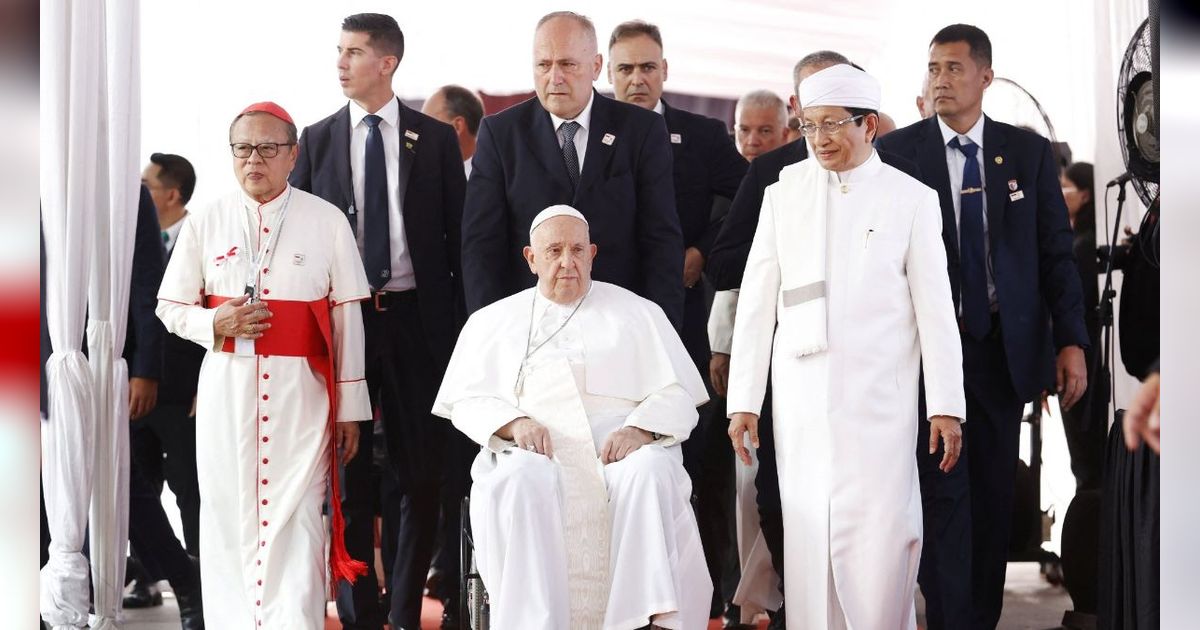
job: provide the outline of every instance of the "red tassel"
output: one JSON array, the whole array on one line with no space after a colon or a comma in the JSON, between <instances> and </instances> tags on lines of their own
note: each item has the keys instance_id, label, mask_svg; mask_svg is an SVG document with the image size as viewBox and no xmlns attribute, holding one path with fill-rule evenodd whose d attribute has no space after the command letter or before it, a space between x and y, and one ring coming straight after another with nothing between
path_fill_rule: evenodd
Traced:
<instances>
[{"instance_id":1,"label":"red tassel","mask_svg":"<svg viewBox=\"0 0 1200 630\"><path fill-rule=\"evenodd\" d=\"M330 558L330 581L331 591L336 594L336 590L340 580L345 580L352 585L359 575L367 575L368 567L366 563L352 558L346 549L344 539L344 531L345 525L341 507L340 489L338 469L336 440L331 438L331 471L330 475L332 490L330 499L332 524Z\"/></svg>"}]
</instances>

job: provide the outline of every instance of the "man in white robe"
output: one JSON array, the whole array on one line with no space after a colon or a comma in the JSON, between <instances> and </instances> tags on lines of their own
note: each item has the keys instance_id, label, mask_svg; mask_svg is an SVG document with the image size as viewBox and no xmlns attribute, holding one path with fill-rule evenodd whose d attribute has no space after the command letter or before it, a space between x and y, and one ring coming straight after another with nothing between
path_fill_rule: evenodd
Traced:
<instances>
[{"instance_id":1,"label":"man in white robe","mask_svg":"<svg viewBox=\"0 0 1200 630\"><path fill-rule=\"evenodd\" d=\"M785 586L789 628L857 628L879 630L915 628L914 587L921 549L922 523L912 420L918 408L918 379L923 366L932 453L940 436L945 442L944 472L954 467L961 449L960 419L965 416L960 340L948 281L937 193L881 161L871 144L878 129L879 83L867 74L842 63L812 74L800 86L803 130L813 158L783 168L778 182L768 187L741 288L734 330L729 389L730 436L741 460L748 462L744 434L757 446L757 423L769 372L774 384L774 430L784 518Z\"/></svg>"},{"instance_id":2,"label":"man in white robe","mask_svg":"<svg viewBox=\"0 0 1200 630\"><path fill-rule=\"evenodd\" d=\"M534 218L524 255L539 284L479 310L469 319L460 336L433 410L483 447L474 464L470 513L478 567L490 597L491 627L496 630L629 630L648 626L690 630L706 626L712 589L690 500L691 487L679 446L697 423L697 407L708 400L703 383L675 330L657 305L615 285L590 281L591 263L596 251L582 213L562 205L549 207Z\"/></svg>"},{"instance_id":3,"label":"man in white robe","mask_svg":"<svg viewBox=\"0 0 1200 630\"><path fill-rule=\"evenodd\" d=\"M206 593L205 623L208 628L323 629L325 614L325 530L320 512L333 473L332 579L352 579L367 568L348 557L342 544L334 446L340 448L345 462L355 455L358 422L372 417L365 383L361 310L355 302L367 298L369 290L351 229L338 209L319 198L289 186L286 179L296 160L296 128L287 112L271 102L252 105L236 117L229 131L234 170L242 189L221 198L183 225L160 289L157 313L169 331L208 349L199 377L196 411L197 470L200 494L201 577Z\"/></svg>"}]
</instances>

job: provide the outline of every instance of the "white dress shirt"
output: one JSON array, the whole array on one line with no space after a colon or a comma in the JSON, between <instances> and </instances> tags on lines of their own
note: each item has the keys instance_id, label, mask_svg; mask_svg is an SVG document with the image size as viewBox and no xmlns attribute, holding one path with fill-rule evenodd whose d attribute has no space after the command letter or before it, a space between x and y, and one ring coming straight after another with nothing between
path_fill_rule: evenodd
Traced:
<instances>
[{"instance_id":1,"label":"white dress shirt","mask_svg":"<svg viewBox=\"0 0 1200 630\"><path fill-rule=\"evenodd\" d=\"M464 170L466 178L469 180L473 167L472 163L473 161L473 157L468 157L463 162Z\"/></svg>"},{"instance_id":2,"label":"white dress shirt","mask_svg":"<svg viewBox=\"0 0 1200 630\"><path fill-rule=\"evenodd\" d=\"M947 165L949 173L956 225L956 231L960 231L961 221L961 196L963 173L966 162L966 157L961 150L948 146L952 139L958 137L961 144L969 141L979 146L975 156L978 162L981 182L984 189L983 202L983 218L984 246L989 303L993 312L998 307L990 253L990 249L986 191L987 187L983 138L984 117L982 113L977 121L966 134L959 134L952 129L938 116L937 121L942 134L945 147ZM961 303L958 311L961 316Z\"/></svg>"},{"instance_id":3,"label":"white dress shirt","mask_svg":"<svg viewBox=\"0 0 1200 630\"><path fill-rule=\"evenodd\" d=\"M172 252L181 230L184 223L188 217L188 213L185 209L185 214L177 221L172 225L161 230L164 237L164 245L168 255Z\"/></svg>"},{"instance_id":4,"label":"white dress shirt","mask_svg":"<svg viewBox=\"0 0 1200 630\"><path fill-rule=\"evenodd\" d=\"M563 141L558 131L563 122L577 122L581 126L575 131L574 142L581 174L583 170L590 125L590 116L595 94L593 90L584 109L573 119L565 119L555 116L552 112L550 115L554 131L559 147L563 147Z\"/></svg>"},{"instance_id":5,"label":"white dress shirt","mask_svg":"<svg viewBox=\"0 0 1200 630\"><path fill-rule=\"evenodd\" d=\"M416 287L415 276L405 232L402 203L399 194L400 135L403 131L399 129L399 101L395 97L374 114L382 119L379 126L383 141L387 180L391 266L390 280L379 290L388 291L405 291ZM351 99L349 104L350 122L350 161L357 219L357 243L361 256L364 252L364 233L365 158L366 142L369 127L363 120L368 112Z\"/></svg>"}]
</instances>

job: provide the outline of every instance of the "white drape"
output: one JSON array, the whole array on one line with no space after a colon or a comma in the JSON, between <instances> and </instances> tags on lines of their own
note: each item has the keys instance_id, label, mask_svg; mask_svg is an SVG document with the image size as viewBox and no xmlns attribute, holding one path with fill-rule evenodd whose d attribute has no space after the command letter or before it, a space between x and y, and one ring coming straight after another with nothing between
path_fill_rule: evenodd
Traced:
<instances>
[{"instance_id":1,"label":"white drape","mask_svg":"<svg viewBox=\"0 0 1200 630\"><path fill-rule=\"evenodd\" d=\"M138 26L139 7L136 0L83 2L56 0L41 5L41 192L47 261L47 322L55 352L47 363L49 410L43 432L43 476L51 538L51 556L41 579L41 615L57 629L88 625L88 563L80 552L90 506L90 551L95 598L92 628L115 628L120 608L127 535L128 477L128 368L120 355L124 345L138 193L138 156L140 149ZM85 311L88 315L89 366L80 351Z\"/></svg>"}]
</instances>

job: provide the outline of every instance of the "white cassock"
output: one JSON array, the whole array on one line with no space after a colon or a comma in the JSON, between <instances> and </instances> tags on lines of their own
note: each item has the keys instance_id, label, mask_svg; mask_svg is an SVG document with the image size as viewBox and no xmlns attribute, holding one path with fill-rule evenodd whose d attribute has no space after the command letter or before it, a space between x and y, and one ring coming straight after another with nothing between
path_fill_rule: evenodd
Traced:
<instances>
[{"instance_id":1,"label":"white cassock","mask_svg":"<svg viewBox=\"0 0 1200 630\"><path fill-rule=\"evenodd\" d=\"M368 298L369 290L352 233L343 215L333 205L291 186L276 199L261 205L240 192L225 196L184 223L160 289L157 312L169 331L208 348L198 380L196 433L197 470L201 500L200 526L206 627L217 628L324 629L326 584L325 531L321 515L330 469L330 401L320 361L293 355L319 352L322 334L305 313L327 313L326 346L331 341L338 421L360 421L372 417L364 375L364 337L359 301ZM288 208L267 263L258 274L262 299L273 313L271 329L251 347L214 336L212 303L242 295L258 249L263 247L285 202Z\"/></svg>"},{"instance_id":2,"label":"white cassock","mask_svg":"<svg viewBox=\"0 0 1200 630\"><path fill-rule=\"evenodd\" d=\"M688 630L705 628L712 590L690 501L691 481L682 466L680 445L698 421L696 407L708 401L704 386L678 335L657 305L614 285L594 281L572 318L573 305L558 305L543 297L536 286L475 312L462 330L435 405L434 414L451 419L457 428L483 446L472 467L471 519L478 567L490 597L491 627L497 630L621 630L639 628L652 620L662 627ZM505 424L525 415L549 428L555 459L523 450L493 434ZM597 456L609 434L627 425L663 435L615 464L603 465ZM524 376L518 379L528 342L531 349L546 341L525 363Z\"/></svg>"},{"instance_id":3,"label":"white cassock","mask_svg":"<svg viewBox=\"0 0 1200 630\"><path fill-rule=\"evenodd\" d=\"M938 199L934 191L884 163L874 153L862 166L840 175L823 169L815 158L785 167L777 183L768 187L740 293L733 343L727 411L759 413L769 372L774 384L774 426L785 533L785 594L789 628L843 628L881 630L915 628L914 591L922 538L922 513L915 457L918 377L923 357L928 414L965 417L960 342L950 291Z\"/></svg>"}]
</instances>

